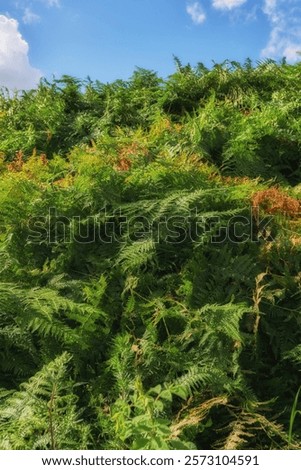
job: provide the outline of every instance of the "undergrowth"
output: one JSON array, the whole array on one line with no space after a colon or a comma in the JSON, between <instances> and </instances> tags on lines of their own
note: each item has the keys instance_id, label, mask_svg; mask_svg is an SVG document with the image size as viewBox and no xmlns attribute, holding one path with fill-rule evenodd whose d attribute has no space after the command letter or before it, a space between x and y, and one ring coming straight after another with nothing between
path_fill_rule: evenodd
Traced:
<instances>
[{"instance_id":1,"label":"undergrowth","mask_svg":"<svg viewBox=\"0 0 301 470\"><path fill-rule=\"evenodd\" d=\"M149 70L138 69L128 82L107 84L83 82L67 76L49 83L43 80L37 89L11 96L3 90L0 99L0 369L0 449L300 449L301 427L298 399L300 388L301 343L300 102L300 63L293 66L267 61L258 64L226 62L212 68L183 66L177 59L177 71L165 81Z\"/></svg>"}]
</instances>

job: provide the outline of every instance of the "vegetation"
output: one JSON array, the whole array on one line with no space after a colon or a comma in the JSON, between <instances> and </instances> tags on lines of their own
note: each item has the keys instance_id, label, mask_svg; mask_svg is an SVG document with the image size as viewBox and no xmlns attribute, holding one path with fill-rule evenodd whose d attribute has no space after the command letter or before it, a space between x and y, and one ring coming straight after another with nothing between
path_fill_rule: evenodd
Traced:
<instances>
[{"instance_id":1,"label":"vegetation","mask_svg":"<svg viewBox=\"0 0 301 470\"><path fill-rule=\"evenodd\" d=\"M153 72L138 68L129 80L105 84L65 76L52 82L42 81L37 89L12 95L3 89L0 100L0 449L297 449L301 447L300 392L301 345L301 111L301 63L290 65L268 61L257 64L226 62L207 69L203 64L183 66L176 58L176 72L164 81Z\"/></svg>"}]
</instances>

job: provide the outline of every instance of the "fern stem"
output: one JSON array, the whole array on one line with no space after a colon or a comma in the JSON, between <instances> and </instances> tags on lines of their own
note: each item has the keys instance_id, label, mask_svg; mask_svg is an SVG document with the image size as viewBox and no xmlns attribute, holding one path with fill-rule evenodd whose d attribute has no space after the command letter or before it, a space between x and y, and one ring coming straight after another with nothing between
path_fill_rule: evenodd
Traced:
<instances>
[{"instance_id":1,"label":"fern stem","mask_svg":"<svg viewBox=\"0 0 301 470\"><path fill-rule=\"evenodd\" d=\"M49 420L49 428L51 443L51 450L56 450L55 433L54 431L53 414L55 402L56 390L56 386L54 385L51 395L48 408Z\"/></svg>"}]
</instances>

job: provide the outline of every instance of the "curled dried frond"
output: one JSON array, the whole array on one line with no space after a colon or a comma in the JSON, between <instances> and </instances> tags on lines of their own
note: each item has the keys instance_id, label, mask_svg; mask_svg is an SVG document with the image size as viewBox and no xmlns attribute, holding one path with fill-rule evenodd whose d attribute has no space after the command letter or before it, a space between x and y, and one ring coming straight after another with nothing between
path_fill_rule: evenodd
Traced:
<instances>
[{"instance_id":1,"label":"curled dried frond","mask_svg":"<svg viewBox=\"0 0 301 470\"><path fill-rule=\"evenodd\" d=\"M253 196L251 201L253 214L257 214L258 208L264 209L264 212L271 214L281 214L290 217L297 217L300 215L301 207L300 201L296 199L286 195L281 191L275 187L269 189L256 192Z\"/></svg>"},{"instance_id":2,"label":"curled dried frond","mask_svg":"<svg viewBox=\"0 0 301 470\"><path fill-rule=\"evenodd\" d=\"M16 155L13 161L9 164L7 166L8 171L13 172L18 172L22 171L23 165L24 165L24 161L23 157L24 157L23 153L20 149L17 153L16 151Z\"/></svg>"},{"instance_id":3,"label":"curled dried frond","mask_svg":"<svg viewBox=\"0 0 301 470\"><path fill-rule=\"evenodd\" d=\"M131 168L132 164L132 157L139 156L145 156L148 154L148 150L143 146L140 144L136 142L132 142L131 144L123 146L119 151L117 161L114 167L115 171L127 171Z\"/></svg>"},{"instance_id":4,"label":"curled dried frond","mask_svg":"<svg viewBox=\"0 0 301 470\"><path fill-rule=\"evenodd\" d=\"M172 425L171 429L172 435L172 440L178 437L184 429L190 426L195 426L199 425L201 421L205 418L213 407L218 406L225 406L228 402L227 396L219 396L208 400L195 407L188 408L188 411L185 417L179 420L179 414L177 421Z\"/></svg>"},{"instance_id":5,"label":"curled dried frond","mask_svg":"<svg viewBox=\"0 0 301 470\"><path fill-rule=\"evenodd\" d=\"M125 157L121 157L123 158L120 158L116 165L114 167L115 170L118 171L128 171L131 167L132 163L130 159Z\"/></svg>"},{"instance_id":6,"label":"curled dried frond","mask_svg":"<svg viewBox=\"0 0 301 470\"><path fill-rule=\"evenodd\" d=\"M217 442L214 447L218 449L232 450L248 448L250 439L261 436L269 440L273 440L275 448L286 448L288 445L288 438L281 425L266 418L263 414L256 412L247 412L243 411L237 415L235 420L231 421L226 427L220 430L227 433L226 438ZM291 447L297 449L300 447L295 445Z\"/></svg>"},{"instance_id":7,"label":"curled dried frond","mask_svg":"<svg viewBox=\"0 0 301 470\"><path fill-rule=\"evenodd\" d=\"M42 153L40 156L40 161L43 165L47 166L45 165L48 165L48 160L46 154Z\"/></svg>"}]
</instances>

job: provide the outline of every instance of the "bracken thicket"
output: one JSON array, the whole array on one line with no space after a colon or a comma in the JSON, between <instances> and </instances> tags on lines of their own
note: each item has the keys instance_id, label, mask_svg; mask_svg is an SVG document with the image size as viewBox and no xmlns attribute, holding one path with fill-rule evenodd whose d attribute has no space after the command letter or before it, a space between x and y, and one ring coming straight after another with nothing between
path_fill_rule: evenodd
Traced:
<instances>
[{"instance_id":1,"label":"bracken thicket","mask_svg":"<svg viewBox=\"0 0 301 470\"><path fill-rule=\"evenodd\" d=\"M226 61L209 69L200 63L194 68L175 59L176 72L164 81L154 72L138 68L129 80L106 84L64 76L51 82L43 80L35 90L14 93L1 89L0 103L0 449L300 449L301 429L299 393L301 373L301 63L290 65L269 60L253 65L249 59L243 64Z\"/></svg>"}]
</instances>

